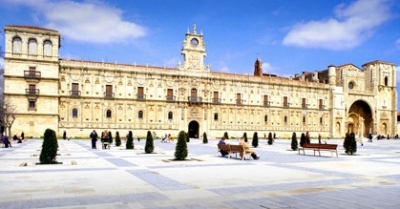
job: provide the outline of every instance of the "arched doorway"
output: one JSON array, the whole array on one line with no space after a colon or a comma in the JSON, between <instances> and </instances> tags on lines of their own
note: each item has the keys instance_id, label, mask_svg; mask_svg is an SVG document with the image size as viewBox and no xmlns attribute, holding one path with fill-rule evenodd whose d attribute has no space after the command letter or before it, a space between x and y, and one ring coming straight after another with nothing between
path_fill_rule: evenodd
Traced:
<instances>
[{"instance_id":1,"label":"arched doorway","mask_svg":"<svg viewBox=\"0 0 400 209\"><path fill-rule=\"evenodd\" d=\"M372 112L370 106L365 102L360 100L355 102L350 106L347 119L347 132L352 132L359 136L361 135L365 137L367 137L369 133L374 131L373 128L373 123Z\"/></svg>"},{"instance_id":2,"label":"arched doorway","mask_svg":"<svg viewBox=\"0 0 400 209\"><path fill-rule=\"evenodd\" d=\"M191 121L188 126L188 133L190 138L199 138L199 123L196 121Z\"/></svg>"}]
</instances>

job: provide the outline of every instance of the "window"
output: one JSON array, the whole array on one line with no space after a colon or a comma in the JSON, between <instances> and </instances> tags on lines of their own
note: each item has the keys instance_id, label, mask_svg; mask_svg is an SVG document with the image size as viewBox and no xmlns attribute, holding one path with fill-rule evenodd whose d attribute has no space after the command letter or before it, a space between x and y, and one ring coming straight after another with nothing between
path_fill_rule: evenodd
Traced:
<instances>
[{"instance_id":1,"label":"window","mask_svg":"<svg viewBox=\"0 0 400 209\"><path fill-rule=\"evenodd\" d=\"M142 87L138 87L137 92L137 99L144 99L145 98L144 93L144 88Z\"/></svg>"},{"instance_id":2,"label":"window","mask_svg":"<svg viewBox=\"0 0 400 209\"><path fill-rule=\"evenodd\" d=\"M78 118L78 109L74 108L72 110L72 117L76 118L77 116Z\"/></svg>"},{"instance_id":3,"label":"window","mask_svg":"<svg viewBox=\"0 0 400 209\"><path fill-rule=\"evenodd\" d=\"M287 116L284 116L284 123L287 123Z\"/></svg>"},{"instance_id":4,"label":"window","mask_svg":"<svg viewBox=\"0 0 400 209\"><path fill-rule=\"evenodd\" d=\"M265 115L264 118L264 122L268 122L268 115Z\"/></svg>"},{"instance_id":5,"label":"window","mask_svg":"<svg viewBox=\"0 0 400 209\"><path fill-rule=\"evenodd\" d=\"M170 112L168 114L168 119L171 120L173 119L173 114L174 113Z\"/></svg>"},{"instance_id":6,"label":"window","mask_svg":"<svg viewBox=\"0 0 400 209\"><path fill-rule=\"evenodd\" d=\"M113 86L111 85L106 85L106 88L105 97L113 97Z\"/></svg>"},{"instance_id":7,"label":"window","mask_svg":"<svg viewBox=\"0 0 400 209\"><path fill-rule=\"evenodd\" d=\"M323 122L323 117L320 117L320 124L324 123Z\"/></svg>"},{"instance_id":8,"label":"window","mask_svg":"<svg viewBox=\"0 0 400 209\"><path fill-rule=\"evenodd\" d=\"M302 120L303 122L304 125L306 122L306 117L304 115Z\"/></svg>"},{"instance_id":9,"label":"window","mask_svg":"<svg viewBox=\"0 0 400 209\"><path fill-rule=\"evenodd\" d=\"M46 40L45 42L44 40L43 51L44 56L52 56L52 42L48 40Z\"/></svg>"},{"instance_id":10,"label":"window","mask_svg":"<svg viewBox=\"0 0 400 209\"><path fill-rule=\"evenodd\" d=\"M32 55L36 55L37 53L37 41L34 39L29 39L28 44L28 54Z\"/></svg>"},{"instance_id":11,"label":"window","mask_svg":"<svg viewBox=\"0 0 400 209\"><path fill-rule=\"evenodd\" d=\"M289 106L288 99L286 96L284 97L283 98L283 105L284 107L288 107Z\"/></svg>"},{"instance_id":12,"label":"window","mask_svg":"<svg viewBox=\"0 0 400 209\"><path fill-rule=\"evenodd\" d=\"M218 113L214 113L214 121L218 121Z\"/></svg>"},{"instance_id":13,"label":"window","mask_svg":"<svg viewBox=\"0 0 400 209\"><path fill-rule=\"evenodd\" d=\"M349 89L353 89L354 87L354 83L353 82L349 82L348 85L348 86Z\"/></svg>"},{"instance_id":14,"label":"window","mask_svg":"<svg viewBox=\"0 0 400 209\"><path fill-rule=\"evenodd\" d=\"M77 83L72 83L71 97L72 96L79 96L80 94L79 88L79 84Z\"/></svg>"},{"instance_id":15,"label":"window","mask_svg":"<svg viewBox=\"0 0 400 209\"><path fill-rule=\"evenodd\" d=\"M264 95L263 102L264 106L269 106L268 95Z\"/></svg>"},{"instance_id":16,"label":"window","mask_svg":"<svg viewBox=\"0 0 400 209\"><path fill-rule=\"evenodd\" d=\"M36 85L35 84L31 84L29 85L28 94L31 95L36 95Z\"/></svg>"},{"instance_id":17,"label":"window","mask_svg":"<svg viewBox=\"0 0 400 209\"><path fill-rule=\"evenodd\" d=\"M306 99L307 98L302 98L302 108L307 108Z\"/></svg>"},{"instance_id":18,"label":"window","mask_svg":"<svg viewBox=\"0 0 400 209\"><path fill-rule=\"evenodd\" d=\"M143 119L143 111L140 110L138 113L138 119Z\"/></svg>"},{"instance_id":19,"label":"window","mask_svg":"<svg viewBox=\"0 0 400 209\"><path fill-rule=\"evenodd\" d=\"M218 91L214 91L213 94L213 103L220 103L219 94L219 92Z\"/></svg>"},{"instance_id":20,"label":"window","mask_svg":"<svg viewBox=\"0 0 400 209\"><path fill-rule=\"evenodd\" d=\"M387 86L388 86L388 79L387 75L384 79L384 85Z\"/></svg>"},{"instance_id":21,"label":"window","mask_svg":"<svg viewBox=\"0 0 400 209\"><path fill-rule=\"evenodd\" d=\"M111 110L107 110L106 113L106 118L111 118L112 116L112 111Z\"/></svg>"},{"instance_id":22,"label":"window","mask_svg":"<svg viewBox=\"0 0 400 209\"><path fill-rule=\"evenodd\" d=\"M237 93L236 98L236 103L238 104L242 104L241 93Z\"/></svg>"},{"instance_id":23,"label":"window","mask_svg":"<svg viewBox=\"0 0 400 209\"><path fill-rule=\"evenodd\" d=\"M173 89L167 89L167 100L169 101L173 101L174 99L173 93Z\"/></svg>"},{"instance_id":24,"label":"window","mask_svg":"<svg viewBox=\"0 0 400 209\"><path fill-rule=\"evenodd\" d=\"M189 99L190 102L198 102L197 93L197 89L193 88L191 90L191 95Z\"/></svg>"},{"instance_id":25,"label":"window","mask_svg":"<svg viewBox=\"0 0 400 209\"><path fill-rule=\"evenodd\" d=\"M319 99L319 107L320 109L324 109L323 100L321 99Z\"/></svg>"},{"instance_id":26,"label":"window","mask_svg":"<svg viewBox=\"0 0 400 209\"><path fill-rule=\"evenodd\" d=\"M22 42L21 38L17 37L14 37L13 40L12 45L13 49L12 47L13 51L11 52L16 53L21 53L22 51Z\"/></svg>"},{"instance_id":27,"label":"window","mask_svg":"<svg viewBox=\"0 0 400 209\"><path fill-rule=\"evenodd\" d=\"M36 107L36 100L28 100L28 108L31 109L35 109Z\"/></svg>"}]
</instances>

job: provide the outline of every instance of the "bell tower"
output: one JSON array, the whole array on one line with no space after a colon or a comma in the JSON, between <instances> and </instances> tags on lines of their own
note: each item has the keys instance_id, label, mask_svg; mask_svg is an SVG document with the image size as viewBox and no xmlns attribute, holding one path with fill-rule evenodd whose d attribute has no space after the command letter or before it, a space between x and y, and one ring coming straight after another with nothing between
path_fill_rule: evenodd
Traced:
<instances>
[{"instance_id":1,"label":"bell tower","mask_svg":"<svg viewBox=\"0 0 400 209\"><path fill-rule=\"evenodd\" d=\"M185 40L183 42L183 47L181 51L182 56L183 54L184 62L182 67L181 70L188 71L195 71L199 72L209 71L209 70L204 64L204 58L206 55L205 44L203 39L203 35L202 33L198 34L196 30L196 25L194 25L191 33L188 28L188 30L185 36Z\"/></svg>"}]
</instances>

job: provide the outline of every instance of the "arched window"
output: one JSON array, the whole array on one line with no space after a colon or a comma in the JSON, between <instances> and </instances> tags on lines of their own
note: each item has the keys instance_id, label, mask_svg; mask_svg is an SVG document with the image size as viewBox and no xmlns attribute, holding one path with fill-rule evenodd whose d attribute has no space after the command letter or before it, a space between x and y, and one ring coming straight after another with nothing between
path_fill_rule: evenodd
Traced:
<instances>
[{"instance_id":1,"label":"arched window","mask_svg":"<svg viewBox=\"0 0 400 209\"><path fill-rule=\"evenodd\" d=\"M139 119L143 119L143 111L140 110L138 113L138 117Z\"/></svg>"},{"instance_id":2,"label":"arched window","mask_svg":"<svg viewBox=\"0 0 400 209\"><path fill-rule=\"evenodd\" d=\"M168 119L171 120L173 119L173 114L174 113L170 112L168 114Z\"/></svg>"},{"instance_id":3,"label":"arched window","mask_svg":"<svg viewBox=\"0 0 400 209\"><path fill-rule=\"evenodd\" d=\"M306 122L306 118L307 117L303 116L303 124L307 123Z\"/></svg>"},{"instance_id":4,"label":"arched window","mask_svg":"<svg viewBox=\"0 0 400 209\"><path fill-rule=\"evenodd\" d=\"M28 54L32 55L36 55L37 53L37 41L34 39L29 39L28 44Z\"/></svg>"},{"instance_id":5,"label":"arched window","mask_svg":"<svg viewBox=\"0 0 400 209\"><path fill-rule=\"evenodd\" d=\"M268 115L265 115L264 117L264 121L267 122L268 122Z\"/></svg>"},{"instance_id":6,"label":"arched window","mask_svg":"<svg viewBox=\"0 0 400 209\"><path fill-rule=\"evenodd\" d=\"M52 56L52 42L48 40L46 40L45 42L44 40L43 48L43 52L44 56Z\"/></svg>"},{"instance_id":7,"label":"arched window","mask_svg":"<svg viewBox=\"0 0 400 209\"><path fill-rule=\"evenodd\" d=\"M214 121L218 121L218 113L214 113Z\"/></svg>"},{"instance_id":8,"label":"arched window","mask_svg":"<svg viewBox=\"0 0 400 209\"><path fill-rule=\"evenodd\" d=\"M76 118L77 116L78 118L78 109L74 108L72 110L72 117Z\"/></svg>"},{"instance_id":9,"label":"arched window","mask_svg":"<svg viewBox=\"0 0 400 209\"><path fill-rule=\"evenodd\" d=\"M320 124L324 123L323 122L323 117L320 117Z\"/></svg>"},{"instance_id":10,"label":"arched window","mask_svg":"<svg viewBox=\"0 0 400 209\"><path fill-rule=\"evenodd\" d=\"M287 116L284 116L284 123L287 123Z\"/></svg>"},{"instance_id":11,"label":"arched window","mask_svg":"<svg viewBox=\"0 0 400 209\"><path fill-rule=\"evenodd\" d=\"M21 53L22 51L22 42L21 38L17 37L14 37L12 43L12 48L13 46L12 51L14 53Z\"/></svg>"},{"instance_id":12,"label":"arched window","mask_svg":"<svg viewBox=\"0 0 400 209\"><path fill-rule=\"evenodd\" d=\"M111 118L112 116L112 111L111 110L107 110L106 113L106 118Z\"/></svg>"},{"instance_id":13,"label":"arched window","mask_svg":"<svg viewBox=\"0 0 400 209\"><path fill-rule=\"evenodd\" d=\"M387 86L388 86L388 79L387 75L384 79L384 85Z\"/></svg>"}]
</instances>

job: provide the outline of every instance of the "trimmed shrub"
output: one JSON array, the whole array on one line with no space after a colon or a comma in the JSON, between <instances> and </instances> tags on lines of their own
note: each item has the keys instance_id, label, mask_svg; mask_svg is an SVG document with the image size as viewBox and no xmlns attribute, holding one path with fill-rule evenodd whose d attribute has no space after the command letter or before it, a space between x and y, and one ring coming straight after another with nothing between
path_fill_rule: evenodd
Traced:
<instances>
[{"instance_id":1,"label":"trimmed shrub","mask_svg":"<svg viewBox=\"0 0 400 209\"><path fill-rule=\"evenodd\" d=\"M248 133L244 132L243 137L245 142L247 143L248 141L247 134Z\"/></svg>"},{"instance_id":2,"label":"trimmed shrub","mask_svg":"<svg viewBox=\"0 0 400 209\"><path fill-rule=\"evenodd\" d=\"M224 138L227 139L229 139L228 133L226 131L224 134Z\"/></svg>"},{"instance_id":3,"label":"trimmed shrub","mask_svg":"<svg viewBox=\"0 0 400 209\"><path fill-rule=\"evenodd\" d=\"M126 149L134 149L134 147L133 136L132 131L129 131L127 136Z\"/></svg>"},{"instance_id":4,"label":"trimmed shrub","mask_svg":"<svg viewBox=\"0 0 400 209\"><path fill-rule=\"evenodd\" d=\"M50 129L46 129L44 133L44 139L43 141L42 148L39 159L41 164L50 164L57 163L56 158L57 153L58 145L56 134L54 130Z\"/></svg>"},{"instance_id":5,"label":"trimmed shrub","mask_svg":"<svg viewBox=\"0 0 400 209\"><path fill-rule=\"evenodd\" d=\"M253 136L252 142L252 146L254 147L258 147L258 134L256 131Z\"/></svg>"},{"instance_id":6,"label":"trimmed shrub","mask_svg":"<svg viewBox=\"0 0 400 209\"><path fill-rule=\"evenodd\" d=\"M115 143L117 147L121 145L121 141L120 136L118 130L116 133L116 142Z\"/></svg>"},{"instance_id":7,"label":"trimmed shrub","mask_svg":"<svg viewBox=\"0 0 400 209\"><path fill-rule=\"evenodd\" d=\"M206 144L208 143L207 135L205 131L203 134L203 143Z\"/></svg>"},{"instance_id":8,"label":"trimmed shrub","mask_svg":"<svg viewBox=\"0 0 400 209\"><path fill-rule=\"evenodd\" d=\"M273 143L273 139L272 134L273 133L269 132L268 137L268 145L272 145Z\"/></svg>"},{"instance_id":9,"label":"trimmed shrub","mask_svg":"<svg viewBox=\"0 0 400 209\"><path fill-rule=\"evenodd\" d=\"M188 133L187 132L185 138L186 136L186 142L190 142L190 138Z\"/></svg>"},{"instance_id":10,"label":"trimmed shrub","mask_svg":"<svg viewBox=\"0 0 400 209\"><path fill-rule=\"evenodd\" d=\"M303 132L301 135L300 142L300 146L303 147L303 146L306 142L306 136Z\"/></svg>"},{"instance_id":11,"label":"trimmed shrub","mask_svg":"<svg viewBox=\"0 0 400 209\"><path fill-rule=\"evenodd\" d=\"M343 146L344 146L345 150L346 153L352 155L355 153L356 153L357 149L357 143L355 138L355 134L353 132L349 134L347 133L345 138Z\"/></svg>"},{"instance_id":12,"label":"trimmed shrub","mask_svg":"<svg viewBox=\"0 0 400 209\"><path fill-rule=\"evenodd\" d=\"M291 142L291 149L295 151L296 150L298 149L298 144L297 137L295 132L293 132Z\"/></svg>"},{"instance_id":13,"label":"trimmed shrub","mask_svg":"<svg viewBox=\"0 0 400 209\"><path fill-rule=\"evenodd\" d=\"M113 139L112 132L110 131L108 133L109 135L109 139L111 145L113 143Z\"/></svg>"},{"instance_id":14,"label":"trimmed shrub","mask_svg":"<svg viewBox=\"0 0 400 209\"><path fill-rule=\"evenodd\" d=\"M188 153L187 145L186 142L185 137L185 133L184 131L180 131L178 137L178 139L175 151L175 159L178 160L183 160L187 157Z\"/></svg>"},{"instance_id":15,"label":"trimmed shrub","mask_svg":"<svg viewBox=\"0 0 400 209\"><path fill-rule=\"evenodd\" d=\"M153 136L149 130L147 133L147 135L145 147L145 153L152 153L154 150L154 143Z\"/></svg>"}]
</instances>

